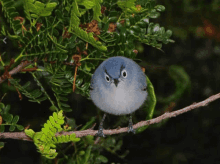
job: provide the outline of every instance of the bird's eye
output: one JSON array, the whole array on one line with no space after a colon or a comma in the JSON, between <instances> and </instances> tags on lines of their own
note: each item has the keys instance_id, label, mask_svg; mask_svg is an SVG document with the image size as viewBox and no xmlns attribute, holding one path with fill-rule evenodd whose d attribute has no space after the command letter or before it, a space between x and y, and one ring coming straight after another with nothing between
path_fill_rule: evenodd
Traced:
<instances>
[{"instance_id":1,"label":"bird's eye","mask_svg":"<svg viewBox=\"0 0 220 164\"><path fill-rule=\"evenodd\" d=\"M110 82L110 79L108 75L105 75L105 78L107 82Z\"/></svg>"},{"instance_id":2,"label":"bird's eye","mask_svg":"<svg viewBox=\"0 0 220 164\"><path fill-rule=\"evenodd\" d=\"M125 79L127 77L127 73L126 70L124 70L122 71L122 75Z\"/></svg>"}]
</instances>

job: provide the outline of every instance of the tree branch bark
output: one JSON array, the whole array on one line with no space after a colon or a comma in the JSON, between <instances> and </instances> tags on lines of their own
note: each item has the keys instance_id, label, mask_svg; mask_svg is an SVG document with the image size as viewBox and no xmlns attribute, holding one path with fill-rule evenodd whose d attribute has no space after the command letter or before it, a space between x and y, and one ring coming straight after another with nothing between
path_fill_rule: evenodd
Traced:
<instances>
[{"instance_id":1,"label":"tree branch bark","mask_svg":"<svg viewBox=\"0 0 220 164\"><path fill-rule=\"evenodd\" d=\"M11 75L15 74L19 72L24 68L29 65L33 63L26 61L23 62L16 67L12 69L9 73L9 75ZM6 80L7 78L6 79L0 76L0 84Z\"/></svg>"},{"instance_id":2,"label":"tree branch bark","mask_svg":"<svg viewBox=\"0 0 220 164\"><path fill-rule=\"evenodd\" d=\"M217 94L212 96L198 103L194 103L191 105L176 111L165 113L162 115L158 117L154 118L150 120L145 121L141 121L134 125L133 128L135 129L144 126L153 124L158 123L165 119L175 117L179 115L187 112L194 109L201 107L206 106L211 102L216 100L220 98L220 93ZM32 141L32 139L27 136L26 136L24 132L3 132L5 133L0 133L0 139L15 139L28 141ZM90 135L94 136L98 131L97 130L87 129L88 130L78 131L73 131L57 133L56 136L61 135L69 135L73 133L77 134L76 135L76 137L81 137L85 136ZM126 127L123 128L106 130L103 130L104 134L106 135L110 135L127 132L128 128Z\"/></svg>"}]
</instances>

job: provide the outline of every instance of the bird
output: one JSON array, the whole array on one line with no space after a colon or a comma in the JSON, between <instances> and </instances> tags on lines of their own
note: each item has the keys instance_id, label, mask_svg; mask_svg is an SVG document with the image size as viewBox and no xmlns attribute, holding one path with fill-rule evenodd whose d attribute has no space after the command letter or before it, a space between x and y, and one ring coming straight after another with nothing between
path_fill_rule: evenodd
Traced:
<instances>
[{"instance_id":1,"label":"bird","mask_svg":"<svg viewBox=\"0 0 220 164\"><path fill-rule=\"evenodd\" d=\"M111 57L102 62L95 71L91 78L90 89L90 97L93 102L98 108L104 112L104 114L99 126L97 136L101 137L105 137L103 130L103 123L106 117L106 113L114 115L126 115L130 114L129 122L128 127L128 132L131 132L135 134L135 130L133 128L132 117L132 113L141 107L147 98L148 93L147 92L147 85L146 76L139 65L131 59L123 56L114 56L116 57Z\"/></svg>"}]
</instances>

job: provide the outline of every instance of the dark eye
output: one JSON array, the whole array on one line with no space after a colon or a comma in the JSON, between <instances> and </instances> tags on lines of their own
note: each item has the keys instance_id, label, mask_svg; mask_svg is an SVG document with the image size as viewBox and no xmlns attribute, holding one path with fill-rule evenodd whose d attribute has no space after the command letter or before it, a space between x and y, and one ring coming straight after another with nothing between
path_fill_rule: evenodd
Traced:
<instances>
[{"instance_id":1,"label":"dark eye","mask_svg":"<svg viewBox=\"0 0 220 164\"><path fill-rule=\"evenodd\" d=\"M122 75L125 79L127 77L127 73L126 70L124 70L122 71Z\"/></svg>"},{"instance_id":2,"label":"dark eye","mask_svg":"<svg viewBox=\"0 0 220 164\"><path fill-rule=\"evenodd\" d=\"M107 82L110 82L110 79L108 75L105 75L105 78Z\"/></svg>"}]
</instances>

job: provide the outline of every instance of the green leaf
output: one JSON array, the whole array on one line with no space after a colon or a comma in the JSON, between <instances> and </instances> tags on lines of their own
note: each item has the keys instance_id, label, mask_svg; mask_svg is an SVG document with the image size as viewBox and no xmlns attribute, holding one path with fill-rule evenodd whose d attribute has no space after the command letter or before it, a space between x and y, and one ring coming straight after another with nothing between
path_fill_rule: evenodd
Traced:
<instances>
[{"instance_id":1,"label":"green leaf","mask_svg":"<svg viewBox=\"0 0 220 164\"><path fill-rule=\"evenodd\" d=\"M5 107L6 106L2 103L0 103L0 110L3 110Z\"/></svg>"},{"instance_id":2,"label":"green leaf","mask_svg":"<svg viewBox=\"0 0 220 164\"><path fill-rule=\"evenodd\" d=\"M149 17L152 18L158 18L160 15L160 13L155 11L154 12L150 12Z\"/></svg>"},{"instance_id":3,"label":"green leaf","mask_svg":"<svg viewBox=\"0 0 220 164\"><path fill-rule=\"evenodd\" d=\"M76 123L74 118L67 118L67 123L71 128L72 130L76 127Z\"/></svg>"},{"instance_id":4,"label":"green leaf","mask_svg":"<svg viewBox=\"0 0 220 164\"><path fill-rule=\"evenodd\" d=\"M10 124L9 131L14 131L16 126L15 125L11 125Z\"/></svg>"},{"instance_id":5,"label":"green leaf","mask_svg":"<svg viewBox=\"0 0 220 164\"><path fill-rule=\"evenodd\" d=\"M3 120L4 120L8 123L12 123L11 122L13 118L13 115L8 113L3 115L2 114Z\"/></svg>"},{"instance_id":6,"label":"green leaf","mask_svg":"<svg viewBox=\"0 0 220 164\"><path fill-rule=\"evenodd\" d=\"M91 145L89 146L88 147L85 153L84 158L84 163L88 163L89 158L91 153L92 146Z\"/></svg>"},{"instance_id":7,"label":"green leaf","mask_svg":"<svg viewBox=\"0 0 220 164\"><path fill-rule=\"evenodd\" d=\"M0 149L4 148L4 142L0 142Z\"/></svg>"},{"instance_id":8,"label":"green leaf","mask_svg":"<svg viewBox=\"0 0 220 164\"><path fill-rule=\"evenodd\" d=\"M92 33L88 33L82 29L78 27L73 26L70 32L75 34L76 36L80 38L86 42L90 43L92 45L102 51L106 51L107 49L107 47L103 45L102 44L100 41L96 41L95 38L94 38Z\"/></svg>"},{"instance_id":9,"label":"green leaf","mask_svg":"<svg viewBox=\"0 0 220 164\"><path fill-rule=\"evenodd\" d=\"M155 6L155 8L156 10L161 12L165 11L165 7L162 5L159 5Z\"/></svg>"},{"instance_id":10,"label":"green leaf","mask_svg":"<svg viewBox=\"0 0 220 164\"><path fill-rule=\"evenodd\" d=\"M4 125L0 125L0 132L4 132L5 128L5 126Z\"/></svg>"},{"instance_id":11,"label":"green leaf","mask_svg":"<svg viewBox=\"0 0 220 164\"><path fill-rule=\"evenodd\" d=\"M10 105L6 105L5 109L4 107L4 112L5 114L9 112L11 106Z\"/></svg>"},{"instance_id":12,"label":"green leaf","mask_svg":"<svg viewBox=\"0 0 220 164\"><path fill-rule=\"evenodd\" d=\"M31 129L25 129L24 131L26 135L32 138L32 140L35 134L35 132Z\"/></svg>"},{"instance_id":13,"label":"green leaf","mask_svg":"<svg viewBox=\"0 0 220 164\"><path fill-rule=\"evenodd\" d=\"M16 125L17 129L21 131L25 128L21 125Z\"/></svg>"},{"instance_id":14,"label":"green leaf","mask_svg":"<svg viewBox=\"0 0 220 164\"><path fill-rule=\"evenodd\" d=\"M166 35L168 38L172 36L172 31L171 30L167 30L166 33Z\"/></svg>"},{"instance_id":15,"label":"green leaf","mask_svg":"<svg viewBox=\"0 0 220 164\"><path fill-rule=\"evenodd\" d=\"M117 1L118 6L122 9L124 10L128 10L127 9L135 6L135 1L137 0L121 0Z\"/></svg>"},{"instance_id":16,"label":"green leaf","mask_svg":"<svg viewBox=\"0 0 220 164\"><path fill-rule=\"evenodd\" d=\"M74 2L72 4L71 14L70 21L70 28L73 28L74 26L78 27L80 23L80 19L78 17L82 16L81 15L79 11L78 6L76 0L74 0Z\"/></svg>"},{"instance_id":17,"label":"green leaf","mask_svg":"<svg viewBox=\"0 0 220 164\"><path fill-rule=\"evenodd\" d=\"M57 3L56 2L48 3L45 4L39 1L31 0L26 0L24 1L25 7L24 6L25 12L30 12L35 13L30 15L33 17L38 18L40 16L47 16L51 15L51 13L53 10L57 5Z\"/></svg>"},{"instance_id":18,"label":"green leaf","mask_svg":"<svg viewBox=\"0 0 220 164\"><path fill-rule=\"evenodd\" d=\"M97 22L101 22L101 19L99 18L102 14L101 13L101 7L100 3L102 3L102 0L94 0L95 6L94 4L93 11L93 19L99 21Z\"/></svg>"},{"instance_id":19,"label":"green leaf","mask_svg":"<svg viewBox=\"0 0 220 164\"><path fill-rule=\"evenodd\" d=\"M94 136L88 135L89 136L85 136L86 140L87 143L88 141L88 144L94 144Z\"/></svg>"},{"instance_id":20,"label":"green leaf","mask_svg":"<svg viewBox=\"0 0 220 164\"><path fill-rule=\"evenodd\" d=\"M97 162L103 163L107 163L108 161L108 160L105 156L101 155L97 156L99 157L96 157Z\"/></svg>"},{"instance_id":21,"label":"green leaf","mask_svg":"<svg viewBox=\"0 0 220 164\"><path fill-rule=\"evenodd\" d=\"M84 152L83 150L79 152L80 157L81 156L85 154L85 150Z\"/></svg>"},{"instance_id":22,"label":"green leaf","mask_svg":"<svg viewBox=\"0 0 220 164\"><path fill-rule=\"evenodd\" d=\"M92 6L95 6L95 1L81 0L77 0L79 5L83 5L86 9L90 9L94 7Z\"/></svg>"},{"instance_id":23,"label":"green leaf","mask_svg":"<svg viewBox=\"0 0 220 164\"><path fill-rule=\"evenodd\" d=\"M148 77L146 77L147 79L146 78L147 82L147 91L148 93L147 100L144 105L145 107L146 105L146 109L148 116L147 114L146 120L148 120L152 118L153 116L154 111L156 104L156 100L157 102L156 98L153 85L152 84ZM139 133L145 130L148 126L144 126L136 129L136 133Z\"/></svg>"},{"instance_id":24,"label":"green leaf","mask_svg":"<svg viewBox=\"0 0 220 164\"><path fill-rule=\"evenodd\" d=\"M55 111L59 109L57 107L52 105L52 107L51 105L49 109L52 111Z\"/></svg>"},{"instance_id":25,"label":"green leaf","mask_svg":"<svg viewBox=\"0 0 220 164\"><path fill-rule=\"evenodd\" d=\"M12 124L16 124L18 122L19 118L19 116L17 115L13 118L12 123Z\"/></svg>"}]
</instances>

